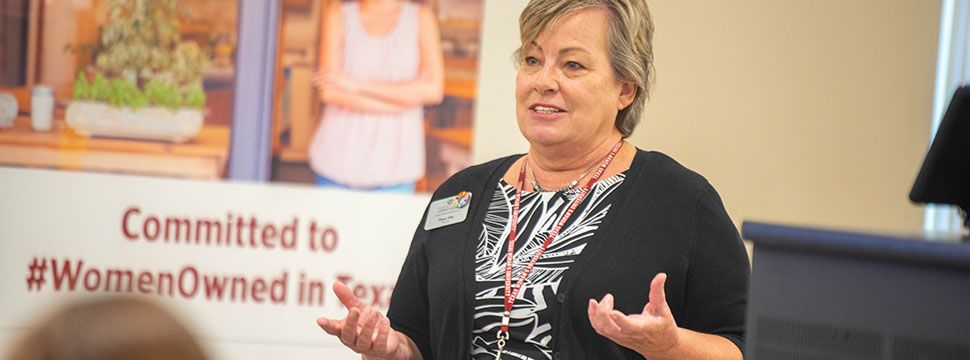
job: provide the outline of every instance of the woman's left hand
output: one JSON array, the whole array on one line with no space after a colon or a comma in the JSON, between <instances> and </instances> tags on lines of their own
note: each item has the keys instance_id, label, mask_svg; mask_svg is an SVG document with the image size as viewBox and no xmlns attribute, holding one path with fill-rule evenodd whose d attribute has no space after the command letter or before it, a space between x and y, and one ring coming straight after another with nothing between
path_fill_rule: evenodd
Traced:
<instances>
[{"instance_id":1,"label":"woman's left hand","mask_svg":"<svg viewBox=\"0 0 970 360\"><path fill-rule=\"evenodd\" d=\"M357 82L351 78L338 73L318 72L311 81L319 88L325 89L335 87L343 91L350 93L354 93L359 90L359 86Z\"/></svg>"},{"instance_id":2,"label":"woman's left hand","mask_svg":"<svg viewBox=\"0 0 970 360\"><path fill-rule=\"evenodd\" d=\"M679 344L679 335L678 328L665 298L664 286L667 275L661 272L652 281L650 286L649 301L641 313L627 315L614 309L614 300L612 295L607 293L601 301L589 300L588 313L592 325L596 332L625 347L635 350L641 354L654 356L668 353Z\"/></svg>"}]
</instances>

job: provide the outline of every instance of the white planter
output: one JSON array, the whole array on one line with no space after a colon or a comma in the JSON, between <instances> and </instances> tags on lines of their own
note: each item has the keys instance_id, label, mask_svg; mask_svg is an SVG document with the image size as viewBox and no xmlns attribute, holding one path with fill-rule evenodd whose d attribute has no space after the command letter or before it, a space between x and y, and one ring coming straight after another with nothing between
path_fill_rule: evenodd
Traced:
<instances>
[{"instance_id":1,"label":"white planter","mask_svg":"<svg viewBox=\"0 0 970 360\"><path fill-rule=\"evenodd\" d=\"M78 133L85 136L92 136L113 137L168 141L180 143L190 140L200 131L204 120L203 114L200 109L193 109L183 108L176 110L159 107L147 107L137 110L114 107L104 103L84 101L74 101L67 106L66 113L66 122L68 126Z\"/></svg>"}]
</instances>

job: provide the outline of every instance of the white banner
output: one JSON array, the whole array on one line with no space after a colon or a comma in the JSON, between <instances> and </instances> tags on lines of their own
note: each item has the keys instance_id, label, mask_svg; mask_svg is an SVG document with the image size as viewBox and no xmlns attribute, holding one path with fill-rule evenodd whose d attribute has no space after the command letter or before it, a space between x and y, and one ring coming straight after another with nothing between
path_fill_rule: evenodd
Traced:
<instances>
[{"instance_id":1,"label":"white banner","mask_svg":"<svg viewBox=\"0 0 970 360\"><path fill-rule=\"evenodd\" d=\"M59 304L78 297L116 293L140 294L163 302L193 327L211 355L219 359L359 359L315 325L318 316L338 317L346 314L329 287L339 279L347 283L364 301L385 309L413 232L428 200L427 196L363 193L292 186L207 182L26 169L0 168L0 290L0 353L6 353L39 317Z\"/></svg>"}]
</instances>

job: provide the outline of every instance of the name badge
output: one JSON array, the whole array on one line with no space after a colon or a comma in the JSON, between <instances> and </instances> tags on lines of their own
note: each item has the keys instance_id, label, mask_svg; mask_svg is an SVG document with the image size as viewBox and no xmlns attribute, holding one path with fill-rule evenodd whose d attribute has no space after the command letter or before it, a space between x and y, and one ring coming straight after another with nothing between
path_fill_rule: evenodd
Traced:
<instances>
[{"instance_id":1,"label":"name badge","mask_svg":"<svg viewBox=\"0 0 970 360\"><path fill-rule=\"evenodd\" d=\"M430 230L465 221L469 210L472 193L463 191L457 195L433 201L429 206L424 229Z\"/></svg>"}]
</instances>

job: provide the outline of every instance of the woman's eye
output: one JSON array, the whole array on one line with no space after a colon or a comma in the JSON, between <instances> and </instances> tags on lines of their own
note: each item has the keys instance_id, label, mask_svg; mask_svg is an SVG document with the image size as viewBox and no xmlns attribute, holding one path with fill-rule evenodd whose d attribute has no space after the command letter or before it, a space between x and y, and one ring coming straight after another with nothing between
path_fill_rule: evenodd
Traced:
<instances>
[{"instance_id":1,"label":"woman's eye","mask_svg":"<svg viewBox=\"0 0 970 360\"><path fill-rule=\"evenodd\" d=\"M577 70L584 69L584 67L580 64L574 61L568 61L565 66L569 69L572 70Z\"/></svg>"},{"instance_id":2,"label":"woman's eye","mask_svg":"<svg viewBox=\"0 0 970 360\"><path fill-rule=\"evenodd\" d=\"M532 56L528 56L524 58L524 63L531 66L539 64L539 63L538 59Z\"/></svg>"}]
</instances>

